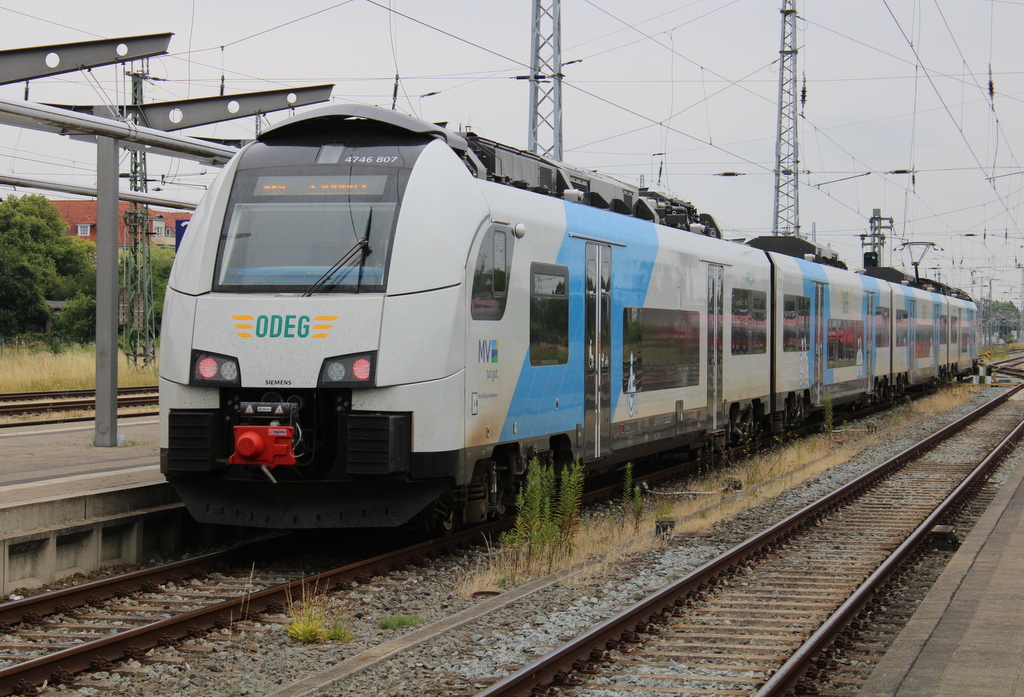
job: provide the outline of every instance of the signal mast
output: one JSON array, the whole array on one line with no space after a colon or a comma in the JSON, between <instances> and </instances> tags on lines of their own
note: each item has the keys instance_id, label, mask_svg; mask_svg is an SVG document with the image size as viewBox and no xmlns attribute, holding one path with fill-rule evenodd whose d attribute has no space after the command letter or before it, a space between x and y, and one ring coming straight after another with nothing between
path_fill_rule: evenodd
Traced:
<instances>
[{"instance_id":1,"label":"signal mast","mask_svg":"<svg viewBox=\"0 0 1024 697\"><path fill-rule=\"evenodd\" d=\"M783 0L782 17L782 30L780 54L777 133L776 150L773 235L799 236L798 183L797 96L796 64L797 60L795 0Z\"/></svg>"},{"instance_id":2,"label":"signal mast","mask_svg":"<svg viewBox=\"0 0 1024 697\"><path fill-rule=\"evenodd\" d=\"M562 126L562 68L560 34L561 21L560 14L560 0L534 0L531 35L530 103L528 151L561 162L563 155Z\"/></svg>"}]
</instances>

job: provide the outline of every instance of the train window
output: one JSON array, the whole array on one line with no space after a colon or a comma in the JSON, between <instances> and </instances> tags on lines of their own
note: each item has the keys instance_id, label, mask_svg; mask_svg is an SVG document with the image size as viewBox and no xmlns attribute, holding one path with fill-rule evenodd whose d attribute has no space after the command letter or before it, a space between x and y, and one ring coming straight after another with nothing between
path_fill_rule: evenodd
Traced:
<instances>
[{"instance_id":1,"label":"train window","mask_svg":"<svg viewBox=\"0 0 1024 697\"><path fill-rule=\"evenodd\" d=\"M828 330L827 368L840 368L863 364L863 350L864 324L863 320L828 319Z\"/></svg>"},{"instance_id":2,"label":"train window","mask_svg":"<svg viewBox=\"0 0 1024 697\"><path fill-rule=\"evenodd\" d=\"M908 344L908 328L909 330L908 313L906 310L898 309L895 312L895 345L898 347L906 347Z\"/></svg>"},{"instance_id":3,"label":"train window","mask_svg":"<svg viewBox=\"0 0 1024 697\"><path fill-rule=\"evenodd\" d=\"M940 317L940 343L944 345L948 344L950 339L949 332L949 319L947 315L943 314Z\"/></svg>"},{"instance_id":4,"label":"train window","mask_svg":"<svg viewBox=\"0 0 1024 697\"><path fill-rule=\"evenodd\" d=\"M950 333L949 342L952 347L956 347L959 343L960 329L959 323L960 321L959 314L950 314ZM957 313L959 313L958 309Z\"/></svg>"},{"instance_id":5,"label":"train window","mask_svg":"<svg viewBox=\"0 0 1024 697\"><path fill-rule=\"evenodd\" d=\"M493 228L484 235L474 269L471 303L471 315L473 320L501 320L506 306L509 270L511 265L512 251L512 237L505 228Z\"/></svg>"},{"instance_id":6,"label":"train window","mask_svg":"<svg viewBox=\"0 0 1024 697\"><path fill-rule=\"evenodd\" d=\"M767 296L765 292L734 288L732 292L732 332L731 351L733 355L760 354L766 352L767 338Z\"/></svg>"},{"instance_id":7,"label":"train window","mask_svg":"<svg viewBox=\"0 0 1024 697\"><path fill-rule=\"evenodd\" d=\"M628 393L698 385L700 372L700 313L696 311L686 311L652 308L625 307L623 319L623 391Z\"/></svg>"},{"instance_id":8,"label":"train window","mask_svg":"<svg viewBox=\"0 0 1024 697\"><path fill-rule=\"evenodd\" d=\"M425 144L421 138L399 138L371 146L332 144L311 145L308 140L283 138L273 144L255 143L240 154L221 234L216 263L214 290L233 292L284 292L301 294L379 292L385 290L392 241L404 190L412 168Z\"/></svg>"},{"instance_id":9,"label":"train window","mask_svg":"<svg viewBox=\"0 0 1024 697\"><path fill-rule=\"evenodd\" d=\"M785 352L807 352L810 348L810 298L806 296L792 295L785 295L783 306L783 347Z\"/></svg>"},{"instance_id":10,"label":"train window","mask_svg":"<svg viewBox=\"0 0 1024 697\"><path fill-rule=\"evenodd\" d=\"M915 324L915 354L917 358L930 358L933 354L933 342L935 335L935 330L934 321L931 315L931 305L927 303L920 303L920 315Z\"/></svg>"},{"instance_id":11,"label":"train window","mask_svg":"<svg viewBox=\"0 0 1024 697\"><path fill-rule=\"evenodd\" d=\"M531 267L530 323L530 363L535 366L562 365L568 362L569 307L568 290L568 267L548 264L534 263Z\"/></svg>"},{"instance_id":12,"label":"train window","mask_svg":"<svg viewBox=\"0 0 1024 697\"><path fill-rule=\"evenodd\" d=\"M888 348L890 341L890 311L888 307L878 306L875 311L875 346L878 348Z\"/></svg>"}]
</instances>

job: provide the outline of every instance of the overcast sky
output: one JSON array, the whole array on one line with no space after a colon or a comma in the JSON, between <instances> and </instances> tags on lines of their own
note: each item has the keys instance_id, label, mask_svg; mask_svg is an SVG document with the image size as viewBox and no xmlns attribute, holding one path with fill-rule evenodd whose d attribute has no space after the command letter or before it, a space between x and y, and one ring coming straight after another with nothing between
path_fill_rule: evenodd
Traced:
<instances>
[{"instance_id":1,"label":"overcast sky","mask_svg":"<svg viewBox=\"0 0 1024 697\"><path fill-rule=\"evenodd\" d=\"M860 265L860 240L875 207L896 223L885 261L906 268L924 252L922 272L979 295L991 278L994 298L1020 303L1024 237L1020 229L1024 158L1024 0L798 0L798 74L806 83L806 102L800 106L800 220L803 234L837 250L852 268ZM296 0L292 2L195 0L149 2L37 0L31 3L0 0L0 50L173 31L169 55L150 60L146 102L216 96L223 76L227 94L334 83L333 100L391 107L396 73L400 74L397 110L519 147L527 147L529 88L523 79L530 61L530 0ZM565 67L563 102L564 160L635 184L656 185L711 214L731 239L771 233L782 0L562 0L562 51ZM0 126L0 172L93 186L95 148L57 136ZM122 103L129 88L121 68L108 67L31 82L29 100L44 103ZM148 172L165 196L196 201L217 172L188 161L151 157ZM254 118L189 130L185 135L252 138ZM0 97L23 99L24 83L0 87ZM271 124L287 115L269 114Z\"/></svg>"}]
</instances>

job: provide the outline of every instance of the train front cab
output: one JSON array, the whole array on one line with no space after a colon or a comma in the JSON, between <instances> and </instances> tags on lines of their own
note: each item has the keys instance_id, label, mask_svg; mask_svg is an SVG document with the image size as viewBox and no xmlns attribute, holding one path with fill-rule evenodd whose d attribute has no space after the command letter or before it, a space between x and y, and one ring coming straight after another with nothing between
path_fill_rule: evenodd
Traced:
<instances>
[{"instance_id":1,"label":"train front cab","mask_svg":"<svg viewBox=\"0 0 1024 697\"><path fill-rule=\"evenodd\" d=\"M359 163L386 160L368 179L384 182L384 194L368 194L351 203L355 229L371 242L364 262L344 267L344 284L333 278L334 289L314 281L359 235L338 236L339 226L315 225L314 212L336 210L333 189L309 205L298 193L246 204L267 222L245 239L268 238L285 215L296 211L302 224L287 226L278 255L287 259L301 251L299 232L342 244L313 258L313 280L293 282L291 287L216 287L214 268L229 198L260 195L240 174L249 153L253 174L289 183L315 177L348 177L342 145L321 148L301 123L272 142L254 144L228 165L206 198L172 271L163 330L164 358L161 362L161 466L198 520L266 527L367 527L400 525L461 477L463 434L465 291L463 284L467 249L486 211L467 166L441 140L387 130L388 141L379 141L373 122L354 124L367 132L351 146L371 153L348 156ZM244 406L269 401L298 410L290 444L294 459L264 467L239 461L238 431L232 427L246 420ZM229 384L196 386L195 355L202 351L236 358ZM353 448L356 420L364 433L373 433L377 456ZM327 138L345 137L344 115L326 112ZM359 355L373 366L362 373L354 362L328 371L328 363ZM280 151L291 157L288 170L263 172L280 159ZM388 257L386 288L380 275L384 262L371 264L374 254ZM276 333L259 324L276 316L285 329ZM253 268L251 285L277 277ZM389 192L408 176L404 199ZM201 418L204 437L187 420ZM296 331L297 316L310 318ZM281 275L295 271L282 261Z\"/></svg>"}]
</instances>

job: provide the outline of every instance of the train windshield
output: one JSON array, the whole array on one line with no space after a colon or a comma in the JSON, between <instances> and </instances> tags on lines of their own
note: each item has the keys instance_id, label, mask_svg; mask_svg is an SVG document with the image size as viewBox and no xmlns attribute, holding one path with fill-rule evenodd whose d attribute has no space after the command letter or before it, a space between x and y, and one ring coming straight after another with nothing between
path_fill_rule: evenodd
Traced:
<instances>
[{"instance_id":1,"label":"train windshield","mask_svg":"<svg viewBox=\"0 0 1024 697\"><path fill-rule=\"evenodd\" d=\"M233 292L293 292L309 294L331 292L379 292L384 291L392 238L408 173L421 148L415 145L352 147L340 144L270 146L258 143L243 155L233 185L218 252L215 289Z\"/></svg>"}]
</instances>

